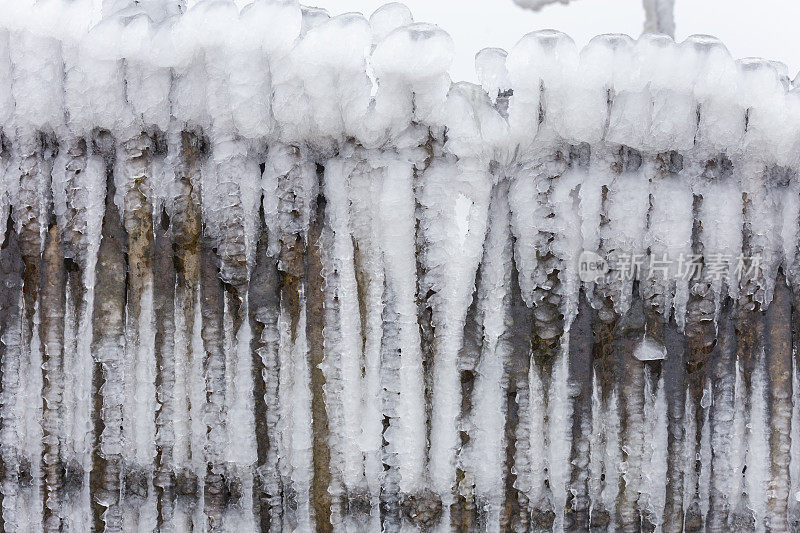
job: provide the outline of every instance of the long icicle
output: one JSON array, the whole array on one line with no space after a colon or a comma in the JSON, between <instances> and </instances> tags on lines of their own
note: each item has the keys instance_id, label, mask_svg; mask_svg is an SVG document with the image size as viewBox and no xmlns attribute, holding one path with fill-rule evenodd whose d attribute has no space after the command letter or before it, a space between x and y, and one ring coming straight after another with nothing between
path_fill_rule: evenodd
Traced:
<instances>
[{"instance_id":1,"label":"long icicle","mask_svg":"<svg viewBox=\"0 0 800 533\"><path fill-rule=\"evenodd\" d=\"M18 234L14 227L13 219L10 214L1 251L0 271L3 285L6 289L0 292L0 347L2 351L0 384L2 397L0 436L4 444L2 450L2 477L0 489L2 493L2 522L4 530L16 529L18 519L16 511L17 501L20 453L19 421L13 400L18 393L20 386L20 361L22 357L22 307L23 273L24 267L21 257Z\"/></svg>"},{"instance_id":2,"label":"long icicle","mask_svg":"<svg viewBox=\"0 0 800 533\"><path fill-rule=\"evenodd\" d=\"M153 320L154 284L153 264L154 260L153 194L151 161L153 149L151 140L146 134L141 133L122 143L118 150L115 172L115 182L123 199L123 224L127 237L126 257L128 274L126 292L125 356L124 361L125 398L123 406L123 433L127 446L123 449L125 493L135 505L125 508L126 528L145 527L148 497L152 492L152 457L156 455L155 442L156 433L155 426L156 400L155 324Z\"/></svg>"},{"instance_id":3,"label":"long icicle","mask_svg":"<svg viewBox=\"0 0 800 533\"><path fill-rule=\"evenodd\" d=\"M473 467L474 484L479 525L483 531L500 531L505 488L506 446L505 430L506 420L506 394L508 379L505 368L510 354L510 340L506 330L511 293L511 263L510 259L512 246L510 228L507 184L495 185L490 211L489 227L478 285L478 310L482 325L481 345L472 400L472 424L474 431L470 437L470 452L465 468Z\"/></svg>"},{"instance_id":4,"label":"long icicle","mask_svg":"<svg viewBox=\"0 0 800 533\"><path fill-rule=\"evenodd\" d=\"M770 457L770 483L767 507L767 520L766 527L774 531L789 530L788 512L790 493L790 479L789 475L791 436L792 396L792 373L791 294L784 275L780 272L777 278L772 302L766 312L765 321L765 358L769 379L770 433L769 437Z\"/></svg>"},{"instance_id":5,"label":"long icicle","mask_svg":"<svg viewBox=\"0 0 800 533\"><path fill-rule=\"evenodd\" d=\"M45 531L59 531L62 526L61 517L63 513L61 501L64 470L62 451L65 439L63 418L64 408L62 403L64 383L63 365L64 353L64 329L66 286L63 256L58 225L53 224L48 230L42 260L41 283L42 312L41 325L43 381L42 397L44 402L42 419L44 448L42 461L43 469L44 506L42 520Z\"/></svg>"},{"instance_id":6,"label":"long icicle","mask_svg":"<svg viewBox=\"0 0 800 533\"><path fill-rule=\"evenodd\" d=\"M113 178L111 154L106 137L99 137L99 141L106 157L106 196L100 248L98 254L94 298L92 350L95 356L93 386L95 398L93 412L96 439L90 483L96 495L93 501L93 521L95 530L114 532L123 530L123 515L120 507L123 443L124 368L126 280L125 251L127 240L120 213L114 201L116 191Z\"/></svg>"}]
</instances>

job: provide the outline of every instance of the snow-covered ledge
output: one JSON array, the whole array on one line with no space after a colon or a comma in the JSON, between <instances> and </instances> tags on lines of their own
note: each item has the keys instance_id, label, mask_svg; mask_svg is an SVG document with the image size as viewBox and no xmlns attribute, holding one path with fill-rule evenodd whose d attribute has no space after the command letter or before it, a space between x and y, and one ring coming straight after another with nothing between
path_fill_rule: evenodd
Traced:
<instances>
[{"instance_id":1,"label":"snow-covered ledge","mask_svg":"<svg viewBox=\"0 0 800 533\"><path fill-rule=\"evenodd\" d=\"M240 10L235 2L106 2L52 1L4 2L0 47L0 454L1 528L7 531L185 531L373 531L450 530L512 531L727 530L736 524L787 532L800 520L800 362L797 355L800 100L779 65L761 59L734 60L716 39L697 35L677 44L664 35L601 35L580 51L564 33L545 31L525 35L511 51L484 49L475 58L481 86L449 79L453 43L444 29L414 21L405 6L389 3L370 16L329 14L288 1L258 1Z\"/></svg>"}]
</instances>

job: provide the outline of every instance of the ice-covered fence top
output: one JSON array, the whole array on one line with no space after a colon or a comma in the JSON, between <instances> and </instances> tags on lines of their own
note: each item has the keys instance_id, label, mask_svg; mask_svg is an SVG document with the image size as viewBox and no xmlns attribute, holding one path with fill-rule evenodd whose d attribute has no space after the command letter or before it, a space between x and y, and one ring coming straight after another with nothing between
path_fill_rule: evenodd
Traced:
<instances>
[{"instance_id":1,"label":"ice-covered fence top","mask_svg":"<svg viewBox=\"0 0 800 533\"><path fill-rule=\"evenodd\" d=\"M581 50L562 32L542 31L525 35L512 50L486 49L477 54L476 67L482 87L467 83L452 83L448 73L454 45L447 32L431 24L415 23L407 7L396 2L379 8L368 18L354 12L332 17L323 11L283 0L257 1L240 9L234 1L200 1L188 8L175 1L155 0L117 10L113 2L104 2L102 18L93 0L58 1L6 0L0 5L0 124L5 132L21 129L51 130L60 136L81 135L95 128L107 129L121 138L143 129L200 128L213 139L233 137L301 143L328 148L350 139L368 148L407 145L410 124L446 131L449 152L507 163L560 141L568 144L608 142L651 153L691 150L700 155L745 153L783 166L793 163L800 124L800 96L792 90L783 65L760 59L734 60L718 39L696 35L679 44L662 35L645 35L636 40L624 35L599 35ZM507 105L495 105L496 97L514 91Z\"/></svg>"}]
</instances>

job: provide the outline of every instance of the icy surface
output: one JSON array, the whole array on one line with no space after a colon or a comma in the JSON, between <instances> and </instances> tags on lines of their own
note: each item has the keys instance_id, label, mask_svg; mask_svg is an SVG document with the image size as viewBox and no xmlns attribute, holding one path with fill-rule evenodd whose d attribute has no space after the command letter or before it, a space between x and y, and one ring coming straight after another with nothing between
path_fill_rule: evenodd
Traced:
<instances>
[{"instance_id":1,"label":"icy surface","mask_svg":"<svg viewBox=\"0 0 800 533\"><path fill-rule=\"evenodd\" d=\"M332 14L291 1L9 1L0 3L0 316L0 529L11 531L312 531L583 530L596 523L611 530L656 530L797 527L800 484L797 335L790 318L800 277L799 101L781 64L759 59L735 60L713 36L693 36L678 44L665 35L600 35L580 50L568 36L550 29L525 35L511 51L487 47L474 59L480 85L450 80L454 43L444 29L416 20L403 4L390 3L369 14Z\"/></svg>"}]
</instances>

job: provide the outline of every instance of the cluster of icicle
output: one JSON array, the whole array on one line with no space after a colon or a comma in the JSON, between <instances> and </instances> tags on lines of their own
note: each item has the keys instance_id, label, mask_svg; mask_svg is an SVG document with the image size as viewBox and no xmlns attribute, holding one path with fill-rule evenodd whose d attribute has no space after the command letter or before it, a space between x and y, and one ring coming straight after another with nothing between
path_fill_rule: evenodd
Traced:
<instances>
[{"instance_id":1,"label":"cluster of icicle","mask_svg":"<svg viewBox=\"0 0 800 533\"><path fill-rule=\"evenodd\" d=\"M761 60L734 61L718 41L696 36L678 45L665 36L599 36L581 51L563 34L547 30L526 35L512 51L484 49L475 62L483 85L450 82L451 40L443 30L413 21L405 6L389 3L367 18L357 14L334 16L284 0L258 1L241 9L233 2L107 2L101 21L86 1L17 1L0 4L0 220L0 531L640 531L797 531L800 514L800 389L797 351L800 223L800 100L780 65ZM609 258L617 254L760 257L761 268L747 275L688 279L668 274L580 281L577 259L584 249Z\"/></svg>"}]
</instances>

